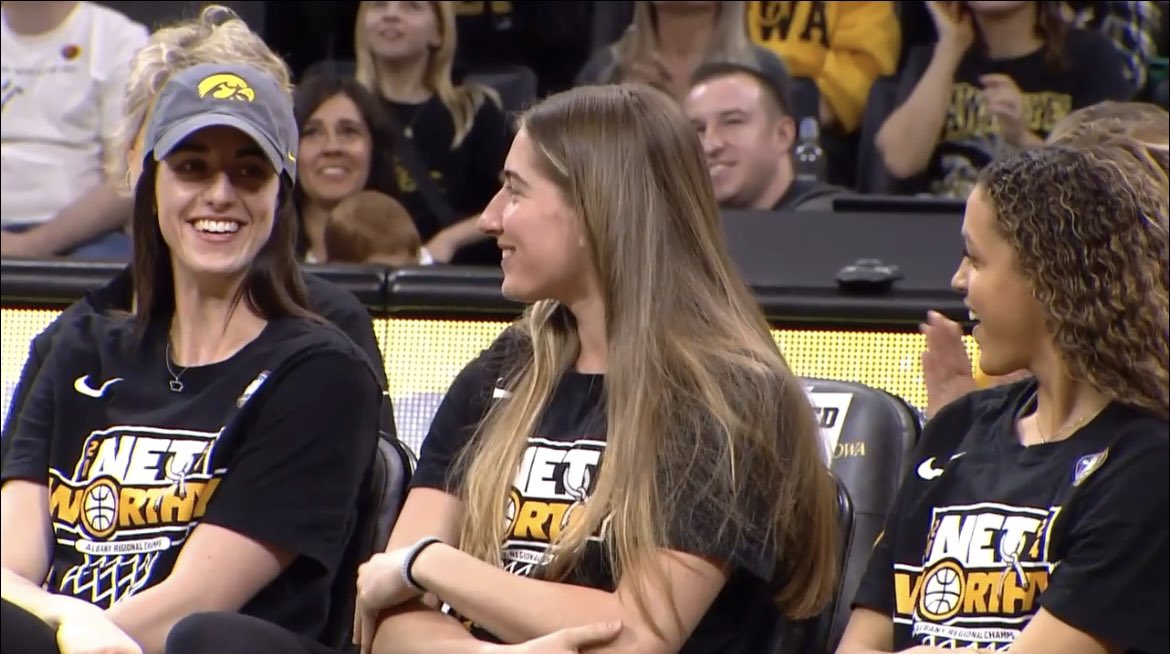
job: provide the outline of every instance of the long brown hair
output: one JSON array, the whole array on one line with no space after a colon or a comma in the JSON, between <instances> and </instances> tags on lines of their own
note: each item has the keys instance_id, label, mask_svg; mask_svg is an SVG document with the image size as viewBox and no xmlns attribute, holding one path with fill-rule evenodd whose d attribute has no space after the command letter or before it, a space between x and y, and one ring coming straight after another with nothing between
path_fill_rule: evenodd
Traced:
<instances>
[{"instance_id":1,"label":"long brown hair","mask_svg":"<svg viewBox=\"0 0 1170 654\"><path fill-rule=\"evenodd\" d=\"M709 48L703 60L738 63L758 68L758 61L747 33L745 13L745 2L718 2L716 6L716 16ZM630 27L611 45L616 73L633 62L648 60L651 53L659 49L657 31L658 12L651 1L639 0L635 5Z\"/></svg>"},{"instance_id":2,"label":"long brown hair","mask_svg":"<svg viewBox=\"0 0 1170 654\"><path fill-rule=\"evenodd\" d=\"M457 39L454 3L433 1L427 3L434 13L440 36L440 46L430 52L422 83L426 88L437 95L450 114L454 124L454 137L450 148L455 149L470 132L475 116L483 102L490 101L499 106L501 102L499 95L494 89L477 83L469 82L456 86L452 80L452 70ZM365 31L365 16L369 9L369 2L363 1L359 6L354 35L355 53L355 79L373 93L380 95L379 82L385 71L379 64L368 43Z\"/></svg>"},{"instance_id":3,"label":"long brown hair","mask_svg":"<svg viewBox=\"0 0 1170 654\"><path fill-rule=\"evenodd\" d=\"M296 212L292 200L292 183L281 174L277 208L271 235L258 252L235 296L233 306L242 301L256 314L267 320L290 316L318 319L308 308L307 293L302 275L295 260L295 243L297 232ZM169 320L175 311L174 279L170 248L163 237L158 221L155 185L159 163L151 156L147 156L135 190L132 221L133 255L132 276L135 304L134 314L140 329L152 322Z\"/></svg>"},{"instance_id":4,"label":"long brown hair","mask_svg":"<svg viewBox=\"0 0 1170 654\"><path fill-rule=\"evenodd\" d=\"M1035 35L1044 41L1044 61L1050 71L1057 72L1065 70L1068 64L1065 59L1064 51L1069 29L1068 25L1062 14L1063 2L1049 2L1033 1L1031 4L1035 13L1034 31ZM986 48L984 38L977 22L974 22L979 48ZM973 13L969 6L964 1L962 9Z\"/></svg>"},{"instance_id":5,"label":"long brown hair","mask_svg":"<svg viewBox=\"0 0 1170 654\"><path fill-rule=\"evenodd\" d=\"M994 208L998 230L1014 249L1020 269L1031 284L1035 298L1047 310L1047 328L1072 377L1084 381L1113 401L1144 409L1164 419L1170 416L1170 231L1167 210L1168 194L1161 175L1155 174L1147 162L1149 156L1159 157L1164 170L1166 151L1152 151L1133 141L1118 140L1087 147L1050 146L1025 152L994 163L981 173L980 183Z\"/></svg>"},{"instance_id":6,"label":"long brown hair","mask_svg":"<svg viewBox=\"0 0 1170 654\"><path fill-rule=\"evenodd\" d=\"M632 579L636 604L649 623L647 594L670 592L656 551L665 545L672 513L690 505L681 496L695 489L716 506L720 535L755 535L781 555L776 577L785 581L775 600L790 617L816 615L832 597L836 575L836 487L823 461L823 446L809 400L772 339L767 322L729 257L714 194L697 136L672 97L642 84L579 87L547 98L522 116L520 123L541 159L542 173L557 185L580 220L604 294L609 366L604 379L607 450L583 519L572 522L554 543L548 577L563 578L578 560L586 540L608 518L607 549L615 579ZM501 514L522 455L558 379L572 365L579 347L575 324L566 308L548 299L531 305L516 325L528 353L505 382L512 398L493 406L461 460L466 515L460 546L480 559L498 564L505 533Z\"/></svg>"}]
</instances>

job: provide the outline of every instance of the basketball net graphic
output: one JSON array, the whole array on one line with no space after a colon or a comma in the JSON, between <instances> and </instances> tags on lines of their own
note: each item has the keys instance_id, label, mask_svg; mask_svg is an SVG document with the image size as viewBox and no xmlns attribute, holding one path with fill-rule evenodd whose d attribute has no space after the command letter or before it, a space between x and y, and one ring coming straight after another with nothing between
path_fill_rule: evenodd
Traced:
<instances>
[{"instance_id":1,"label":"basketball net graphic","mask_svg":"<svg viewBox=\"0 0 1170 654\"><path fill-rule=\"evenodd\" d=\"M150 573L159 555L158 551L132 554L97 556L85 555L83 563L66 571L61 582L61 586L65 593L88 601L104 609L110 608L115 602L140 590L150 580Z\"/></svg>"}]
</instances>

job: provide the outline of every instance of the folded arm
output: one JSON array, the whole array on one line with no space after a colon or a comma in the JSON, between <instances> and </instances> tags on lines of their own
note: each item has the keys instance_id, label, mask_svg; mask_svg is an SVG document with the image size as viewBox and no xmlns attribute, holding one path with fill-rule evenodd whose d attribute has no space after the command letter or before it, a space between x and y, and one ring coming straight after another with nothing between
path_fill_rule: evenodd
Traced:
<instances>
[{"instance_id":1,"label":"folded arm","mask_svg":"<svg viewBox=\"0 0 1170 654\"><path fill-rule=\"evenodd\" d=\"M632 575L626 575L614 592L518 576L445 545L435 545L424 550L411 570L419 583L458 611L505 641L521 642L565 628L596 622L620 621L623 625L622 633L616 640L595 652L628 652L673 654L678 651L724 585L727 576L719 565L693 555L664 550L660 555L666 571L668 587L660 594L650 585L646 594L649 622L634 602Z\"/></svg>"},{"instance_id":2,"label":"folded arm","mask_svg":"<svg viewBox=\"0 0 1170 654\"><path fill-rule=\"evenodd\" d=\"M119 627L143 647L144 652L163 652L167 636L174 625L184 617L198 612L211 611L237 612L250 599L279 575L295 559L292 553L268 546L226 529L210 524L202 524L194 529L181 551L171 574L159 584L116 603L106 613Z\"/></svg>"}]
</instances>

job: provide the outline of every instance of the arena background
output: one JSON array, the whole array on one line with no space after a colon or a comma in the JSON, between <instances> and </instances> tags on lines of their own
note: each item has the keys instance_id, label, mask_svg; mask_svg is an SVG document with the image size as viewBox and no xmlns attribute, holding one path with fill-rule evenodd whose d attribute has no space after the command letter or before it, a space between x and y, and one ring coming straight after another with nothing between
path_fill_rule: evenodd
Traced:
<instances>
[{"instance_id":1,"label":"arena background","mask_svg":"<svg viewBox=\"0 0 1170 654\"><path fill-rule=\"evenodd\" d=\"M417 452L439 401L458 371L492 341L508 323L504 320L462 320L397 318L375 318L373 327L384 355L399 436ZM921 409L926 406L920 359L924 342L920 334L877 331L775 329L773 335L792 368L801 376L856 381L896 394ZM0 310L3 333L0 380L3 391L2 406L4 421L32 339L60 313L56 310L7 307ZM968 352L974 357L976 349L972 339L966 337Z\"/></svg>"}]
</instances>

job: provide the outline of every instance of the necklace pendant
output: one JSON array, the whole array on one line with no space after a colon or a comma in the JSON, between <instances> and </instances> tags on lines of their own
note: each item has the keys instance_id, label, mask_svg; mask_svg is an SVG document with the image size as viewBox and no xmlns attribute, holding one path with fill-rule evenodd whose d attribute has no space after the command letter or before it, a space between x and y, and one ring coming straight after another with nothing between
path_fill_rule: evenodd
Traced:
<instances>
[{"instance_id":1,"label":"necklace pendant","mask_svg":"<svg viewBox=\"0 0 1170 654\"><path fill-rule=\"evenodd\" d=\"M403 131L404 135L407 139L412 139L413 137L413 131L411 126L407 126Z\"/></svg>"},{"instance_id":2,"label":"necklace pendant","mask_svg":"<svg viewBox=\"0 0 1170 654\"><path fill-rule=\"evenodd\" d=\"M182 382L178 380L171 380L169 383L169 387L172 392L177 393L182 393L184 386Z\"/></svg>"}]
</instances>

